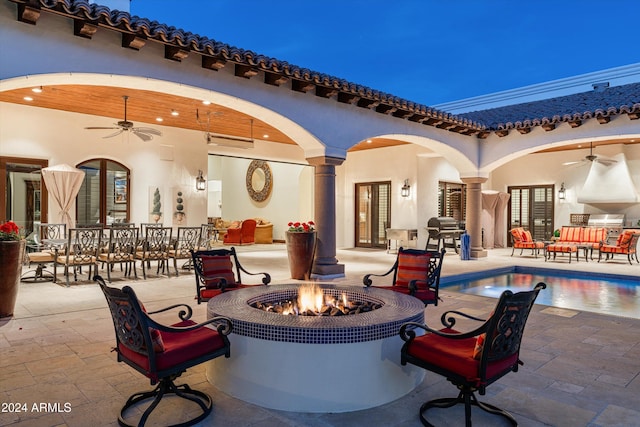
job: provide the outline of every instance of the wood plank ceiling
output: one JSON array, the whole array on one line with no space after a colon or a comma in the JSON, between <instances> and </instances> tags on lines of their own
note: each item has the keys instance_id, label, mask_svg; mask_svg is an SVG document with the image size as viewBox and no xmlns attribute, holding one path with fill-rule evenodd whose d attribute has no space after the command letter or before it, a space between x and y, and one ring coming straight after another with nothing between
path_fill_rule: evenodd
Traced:
<instances>
[{"instance_id":1,"label":"wood plank ceiling","mask_svg":"<svg viewBox=\"0 0 640 427\"><path fill-rule=\"evenodd\" d=\"M151 91L103 86L77 85L56 85L43 87L40 93L33 92L32 88L23 88L0 92L0 101L5 102L111 118L113 123L124 119L124 103L123 96L128 96L127 111L127 119L137 126L156 127L160 130L164 126L243 137L251 137L276 143L297 144L282 131L248 115L229 108L214 104L204 105L201 99L195 99ZM402 145L407 142L386 138L373 138L360 142L351 147L350 152ZM586 144L572 144L540 151L544 152L574 150L588 148ZM594 141L593 147L610 144L629 144L640 143L640 140L627 140ZM96 120L95 126L108 126L111 124ZM211 119L209 130L205 124L208 113ZM200 123L197 119L196 110L200 116ZM156 118L162 118L162 122L158 122ZM33 100L24 100L27 96ZM109 131L105 130L103 134L107 135Z\"/></svg>"}]
</instances>

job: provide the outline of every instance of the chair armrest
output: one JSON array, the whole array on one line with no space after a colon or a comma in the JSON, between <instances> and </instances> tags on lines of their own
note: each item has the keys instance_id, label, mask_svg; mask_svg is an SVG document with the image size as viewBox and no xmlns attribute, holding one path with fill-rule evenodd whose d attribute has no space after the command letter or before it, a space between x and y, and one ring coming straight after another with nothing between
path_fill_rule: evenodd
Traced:
<instances>
[{"instance_id":1,"label":"chair armrest","mask_svg":"<svg viewBox=\"0 0 640 427\"><path fill-rule=\"evenodd\" d=\"M263 275L262 282L264 285L268 285L271 281L271 277L269 273L263 272L253 273L246 270L242 265L238 264L239 269L245 274L254 276L255 275Z\"/></svg>"},{"instance_id":2,"label":"chair armrest","mask_svg":"<svg viewBox=\"0 0 640 427\"><path fill-rule=\"evenodd\" d=\"M394 264L386 273L380 274L368 274L363 277L363 284L366 288L371 286L373 282L372 283L371 277L384 277L388 275L396 269L396 265Z\"/></svg>"},{"instance_id":3,"label":"chair armrest","mask_svg":"<svg viewBox=\"0 0 640 427\"><path fill-rule=\"evenodd\" d=\"M192 309L189 305L185 304L177 304L146 313L149 315L155 314L168 311L176 308L183 307L187 310L180 310L178 313L178 317L182 320L189 320L193 313Z\"/></svg>"},{"instance_id":4,"label":"chair armrest","mask_svg":"<svg viewBox=\"0 0 640 427\"><path fill-rule=\"evenodd\" d=\"M476 337L486 331L487 327L487 322L475 329L467 332L460 332L452 333L434 329L425 324L421 324L416 322L407 322L400 327L399 334L402 340L406 342L409 342L416 338L415 329L421 329L427 332L450 339L464 339Z\"/></svg>"},{"instance_id":5,"label":"chair armrest","mask_svg":"<svg viewBox=\"0 0 640 427\"><path fill-rule=\"evenodd\" d=\"M216 330L222 335L227 335L232 332L233 326L231 321L229 318L218 316L197 324L182 327L170 326L158 323L147 315L149 326L164 332L168 332L179 333L199 329L208 325L211 324L217 323Z\"/></svg>"}]
</instances>

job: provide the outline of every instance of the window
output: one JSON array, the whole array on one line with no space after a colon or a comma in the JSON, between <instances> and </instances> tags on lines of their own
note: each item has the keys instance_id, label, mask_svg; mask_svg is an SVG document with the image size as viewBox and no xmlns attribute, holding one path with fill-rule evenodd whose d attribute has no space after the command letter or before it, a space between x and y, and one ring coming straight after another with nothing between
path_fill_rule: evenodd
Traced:
<instances>
[{"instance_id":1,"label":"window","mask_svg":"<svg viewBox=\"0 0 640 427\"><path fill-rule=\"evenodd\" d=\"M510 195L508 215L508 229L522 227L527 230L531 231L533 238L539 240L546 240L550 239L553 233L554 203L553 197L554 193L554 189L553 185L543 185L539 186L512 186L507 188Z\"/></svg>"},{"instance_id":2,"label":"window","mask_svg":"<svg viewBox=\"0 0 640 427\"><path fill-rule=\"evenodd\" d=\"M391 205L390 206L391 186L391 182L376 182L368 183L356 184L356 226L355 235L356 247L382 248L386 247L386 229L390 227Z\"/></svg>"},{"instance_id":3,"label":"window","mask_svg":"<svg viewBox=\"0 0 640 427\"><path fill-rule=\"evenodd\" d=\"M443 217L451 217L458 221L464 221L466 216L466 184L446 182L440 180L438 187L439 194L438 205L438 216Z\"/></svg>"},{"instance_id":4,"label":"window","mask_svg":"<svg viewBox=\"0 0 640 427\"><path fill-rule=\"evenodd\" d=\"M111 160L103 159L92 159L76 166L85 172L85 177L77 197L77 225L93 225L98 223L108 225L114 222L129 222L131 197L130 190L130 170L121 164Z\"/></svg>"}]
</instances>

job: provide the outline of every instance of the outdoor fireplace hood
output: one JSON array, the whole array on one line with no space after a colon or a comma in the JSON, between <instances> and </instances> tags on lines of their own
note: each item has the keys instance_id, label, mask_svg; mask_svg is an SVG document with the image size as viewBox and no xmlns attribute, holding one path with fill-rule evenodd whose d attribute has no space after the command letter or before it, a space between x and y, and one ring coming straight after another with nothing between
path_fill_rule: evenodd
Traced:
<instances>
[{"instance_id":1,"label":"outdoor fireplace hood","mask_svg":"<svg viewBox=\"0 0 640 427\"><path fill-rule=\"evenodd\" d=\"M627 165L624 153L620 153L612 158L617 162L608 166L599 162L591 162L589 173L582 189L577 198L578 203L591 204L625 204L638 203L638 195Z\"/></svg>"}]
</instances>

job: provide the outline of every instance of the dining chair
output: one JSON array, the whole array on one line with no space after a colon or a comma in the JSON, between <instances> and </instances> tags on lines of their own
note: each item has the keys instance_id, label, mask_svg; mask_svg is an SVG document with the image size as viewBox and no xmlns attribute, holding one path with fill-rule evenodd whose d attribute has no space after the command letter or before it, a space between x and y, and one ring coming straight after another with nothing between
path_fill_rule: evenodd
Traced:
<instances>
[{"instance_id":1,"label":"dining chair","mask_svg":"<svg viewBox=\"0 0 640 427\"><path fill-rule=\"evenodd\" d=\"M54 267L54 282L57 282L57 266L63 266L66 279L66 287L70 286L69 280L70 270L73 270L74 281L77 281L77 274L83 266L89 266L89 273L88 280L91 279L92 268L97 273L97 258L102 242L103 228L73 228L69 230L66 246L61 248L56 246L53 265Z\"/></svg>"},{"instance_id":2,"label":"dining chair","mask_svg":"<svg viewBox=\"0 0 640 427\"><path fill-rule=\"evenodd\" d=\"M115 264L125 265L124 276L129 277L132 270L137 280L137 272L135 266L136 261L135 256L136 245L138 244L138 229L130 227L114 227L109 230L109 238L104 252L98 253L98 260L104 264L106 263L108 280L111 282L111 272Z\"/></svg>"},{"instance_id":3,"label":"dining chair","mask_svg":"<svg viewBox=\"0 0 640 427\"><path fill-rule=\"evenodd\" d=\"M168 257L173 260L174 269L178 278L179 274L177 263L178 259L183 259L188 260L182 268L191 268L192 264L191 250L197 250L200 240L201 227L178 227L176 238L172 243L172 245L168 252Z\"/></svg>"},{"instance_id":4,"label":"dining chair","mask_svg":"<svg viewBox=\"0 0 640 427\"><path fill-rule=\"evenodd\" d=\"M37 264L36 269L25 272L21 277L21 281L31 282L50 281L54 281L54 274L46 269L46 265L54 262L55 253L54 246L50 241L59 241L66 238L66 224L62 223L42 223L36 226L37 230L34 236L34 240L33 244L26 245L29 251L27 252L28 268L33 263Z\"/></svg>"},{"instance_id":5,"label":"dining chair","mask_svg":"<svg viewBox=\"0 0 640 427\"><path fill-rule=\"evenodd\" d=\"M172 227L152 226L150 227L145 227L145 235L136 250L135 255L135 259L141 261L143 272L143 277L146 281L146 271L150 266L151 261L157 261L157 266L156 275L160 272L161 267L164 274L168 257L169 246L171 241Z\"/></svg>"}]
</instances>

